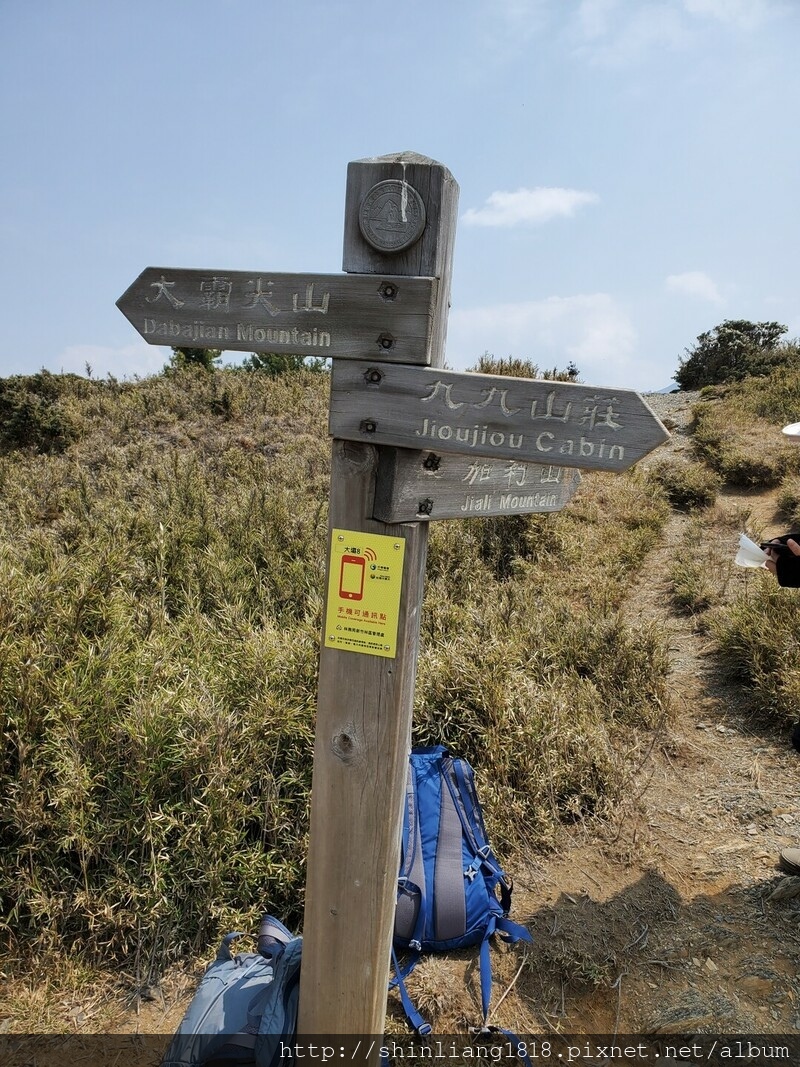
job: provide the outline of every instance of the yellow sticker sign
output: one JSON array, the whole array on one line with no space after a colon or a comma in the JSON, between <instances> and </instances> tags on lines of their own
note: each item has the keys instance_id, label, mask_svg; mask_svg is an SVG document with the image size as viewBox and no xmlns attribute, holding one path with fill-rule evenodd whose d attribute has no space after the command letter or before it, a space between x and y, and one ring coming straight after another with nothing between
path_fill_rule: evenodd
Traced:
<instances>
[{"instance_id":1,"label":"yellow sticker sign","mask_svg":"<svg viewBox=\"0 0 800 1067\"><path fill-rule=\"evenodd\" d=\"M331 544L324 643L326 647L390 658L396 657L397 636L405 543L404 538L333 529Z\"/></svg>"}]
</instances>

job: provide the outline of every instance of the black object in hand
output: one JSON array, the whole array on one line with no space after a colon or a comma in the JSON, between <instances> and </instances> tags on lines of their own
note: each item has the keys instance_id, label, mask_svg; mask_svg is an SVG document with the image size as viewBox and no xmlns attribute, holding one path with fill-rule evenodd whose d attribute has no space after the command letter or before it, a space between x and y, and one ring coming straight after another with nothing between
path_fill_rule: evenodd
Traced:
<instances>
[{"instance_id":1,"label":"black object in hand","mask_svg":"<svg viewBox=\"0 0 800 1067\"><path fill-rule=\"evenodd\" d=\"M776 576L779 585L785 587L800 588L800 555L797 555L784 543L790 539L795 540L800 546L800 534L792 533L781 537L778 541L778 545L772 545L771 548L777 548L777 555L775 560Z\"/></svg>"},{"instance_id":2,"label":"black object in hand","mask_svg":"<svg viewBox=\"0 0 800 1067\"><path fill-rule=\"evenodd\" d=\"M769 541L760 543L761 550L772 549L779 554L784 554L793 555L792 551L787 544L788 540L793 540L800 546L800 533L793 532L773 538Z\"/></svg>"}]
</instances>

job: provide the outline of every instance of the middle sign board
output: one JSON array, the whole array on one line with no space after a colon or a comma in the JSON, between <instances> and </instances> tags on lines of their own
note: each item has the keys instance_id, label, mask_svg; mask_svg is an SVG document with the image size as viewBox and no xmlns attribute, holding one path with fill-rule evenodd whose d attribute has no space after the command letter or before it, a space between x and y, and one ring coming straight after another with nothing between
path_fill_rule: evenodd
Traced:
<instances>
[{"instance_id":1,"label":"middle sign board","mask_svg":"<svg viewBox=\"0 0 800 1067\"><path fill-rule=\"evenodd\" d=\"M334 438L467 455L508 458L519 461L575 468L624 471L669 438L669 433L638 393L629 390L588 386L566 382L447 371L434 368L377 363L366 366L350 360L334 360L331 376L329 429Z\"/></svg>"}]
</instances>

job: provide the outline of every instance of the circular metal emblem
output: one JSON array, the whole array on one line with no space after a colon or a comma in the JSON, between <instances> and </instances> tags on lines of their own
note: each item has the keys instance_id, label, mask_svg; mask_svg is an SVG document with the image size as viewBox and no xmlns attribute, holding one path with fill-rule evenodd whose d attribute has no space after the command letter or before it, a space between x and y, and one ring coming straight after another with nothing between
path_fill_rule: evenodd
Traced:
<instances>
[{"instance_id":1,"label":"circular metal emblem","mask_svg":"<svg viewBox=\"0 0 800 1067\"><path fill-rule=\"evenodd\" d=\"M398 180L385 180L373 186L363 199L359 213L359 226L364 239L376 250L389 253L400 252L415 243L421 236L425 227L426 217L424 204L418 192L406 182Z\"/></svg>"}]
</instances>

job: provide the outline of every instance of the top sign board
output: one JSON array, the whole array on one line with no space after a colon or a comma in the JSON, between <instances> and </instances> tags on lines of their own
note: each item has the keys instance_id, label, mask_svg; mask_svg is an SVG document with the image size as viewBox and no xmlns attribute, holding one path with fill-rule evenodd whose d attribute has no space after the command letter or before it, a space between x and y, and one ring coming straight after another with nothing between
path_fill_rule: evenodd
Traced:
<instances>
[{"instance_id":1,"label":"top sign board","mask_svg":"<svg viewBox=\"0 0 800 1067\"><path fill-rule=\"evenodd\" d=\"M432 278L371 275L291 274L264 272L221 271L148 267L116 302L118 307L148 343L177 347L202 347L253 352L268 352L417 364L430 363L429 339L436 284Z\"/></svg>"},{"instance_id":2,"label":"top sign board","mask_svg":"<svg viewBox=\"0 0 800 1067\"><path fill-rule=\"evenodd\" d=\"M464 455L495 457L575 468L624 471L670 437L668 431L639 395L632 391L545 380L446 371L433 368L380 364L364 367L346 360L333 362L329 426L333 437Z\"/></svg>"}]
</instances>

